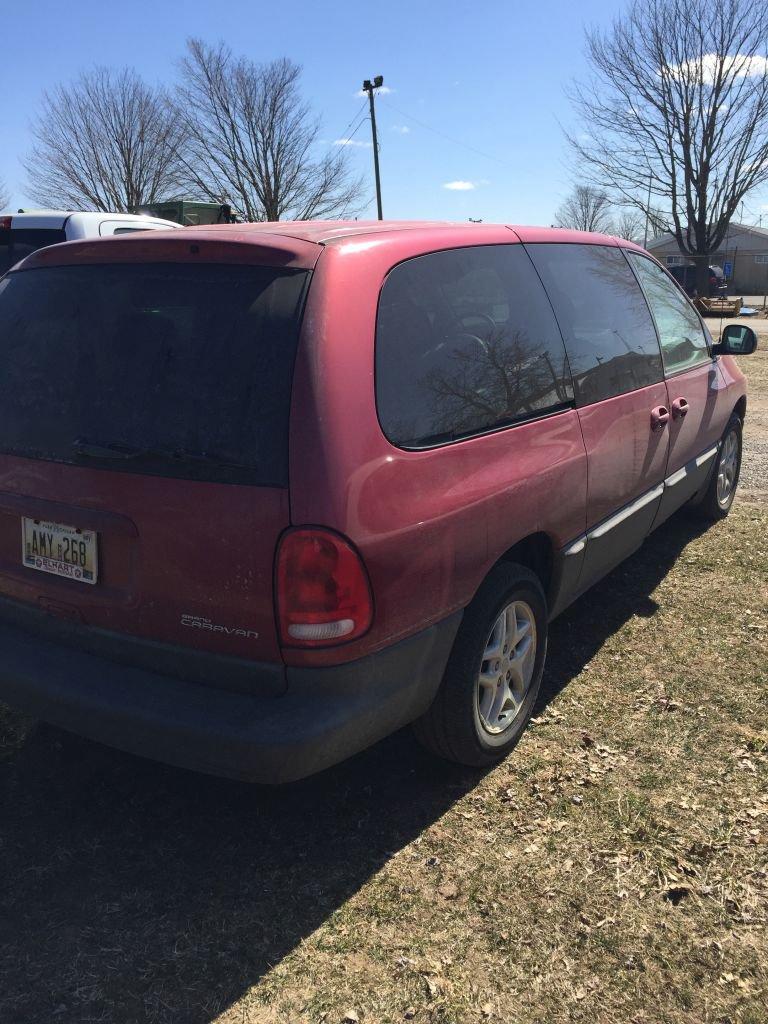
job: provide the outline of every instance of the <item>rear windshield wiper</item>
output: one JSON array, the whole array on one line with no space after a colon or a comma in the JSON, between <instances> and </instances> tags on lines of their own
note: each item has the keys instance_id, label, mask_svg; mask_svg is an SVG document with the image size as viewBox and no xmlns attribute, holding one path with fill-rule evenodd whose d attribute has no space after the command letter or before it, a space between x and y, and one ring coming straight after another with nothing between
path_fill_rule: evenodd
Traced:
<instances>
[{"instance_id":1,"label":"rear windshield wiper","mask_svg":"<svg viewBox=\"0 0 768 1024\"><path fill-rule=\"evenodd\" d=\"M189 451L183 448L167 449L129 445L121 442L111 442L104 444L94 443L84 439L76 439L71 446L78 457L95 459L132 460L147 458L172 460L186 462L193 461L216 465L247 469L255 468L219 456L214 453Z\"/></svg>"}]
</instances>

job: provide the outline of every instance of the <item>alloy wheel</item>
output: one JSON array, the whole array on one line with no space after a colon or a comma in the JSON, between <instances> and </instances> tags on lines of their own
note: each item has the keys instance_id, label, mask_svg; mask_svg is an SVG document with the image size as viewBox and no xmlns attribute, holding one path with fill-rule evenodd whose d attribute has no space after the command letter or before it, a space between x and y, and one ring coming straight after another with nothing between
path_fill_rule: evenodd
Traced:
<instances>
[{"instance_id":1,"label":"alloy wheel","mask_svg":"<svg viewBox=\"0 0 768 1024\"><path fill-rule=\"evenodd\" d=\"M476 690L477 708L480 724L485 732L495 736L505 732L519 715L532 680L535 666L537 641L535 617L532 608L524 601L516 600L503 608L493 625L483 652Z\"/></svg>"},{"instance_id":2,"label":"alloy wheel","mask_svg":"<svg viewBox=\"0 0 768 1024\"><path fill-rule=\"evenodd\" d=\"M739 442L737 432L733 430L728 433L723 443L718 467L717 490L717 499L721 508L726 508L732 498L733 493L736 483L739 461Z\"/></svg>"}]
</instances>

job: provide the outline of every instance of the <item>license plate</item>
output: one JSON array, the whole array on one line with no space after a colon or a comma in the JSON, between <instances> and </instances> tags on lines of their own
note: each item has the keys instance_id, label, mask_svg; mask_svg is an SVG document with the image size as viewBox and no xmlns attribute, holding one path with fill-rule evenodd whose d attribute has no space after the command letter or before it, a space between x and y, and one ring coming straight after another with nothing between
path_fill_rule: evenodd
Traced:
<instances>
[{"instance_id":1,"label":"license plate","mask_svg":"<svg viewBox=\"0 0 768 1024\"><path fill-rule=\"evenodd\" d=\"M97 556L97 533L57 523L22 517L22 564L29 568L89 584L96 584L98 567Z\"/></svg>"}]
</instances>

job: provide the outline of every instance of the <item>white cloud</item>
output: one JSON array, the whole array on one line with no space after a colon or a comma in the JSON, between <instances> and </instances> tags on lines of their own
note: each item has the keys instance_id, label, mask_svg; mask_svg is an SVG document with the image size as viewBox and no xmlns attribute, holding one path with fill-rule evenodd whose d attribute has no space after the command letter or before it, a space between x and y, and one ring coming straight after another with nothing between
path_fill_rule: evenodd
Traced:
<instances>
[{"instance_id":1,"label":"white cloud","mask_svg":"<svg viewBox=\"0 0 768 1024\"><path fill-rule=\"evenodd\" d=\"M382 86L374 90L375 94L380 95L387 95L397 91L385 85ZM353 95L357 98L365 98L369 93L361 88Z\"/></svg>"},{"instance_id":2,"label":"white cloud","mask_svg":"<svg viewBox=\"0 0 768 1024\"><path fill-rule=\"evenodd\" d=\"M726 76L731 78L760 77L768 74L768 58L758 55L749 56L737 54L723 57L714 53L709 53L671 67L670 71L673 77L677 75L684 75L696 82L700 81L708 85L712 85L719 70L722 62Z\"/></svg>"},{"instance_id":3,"label":"white cloud","mask_svg":"<svg viewBox=\"0 0 768 1024\"><path fill-rule=\"evenodd\" d=\"M404 135L409 134L412 130L406 125L402 125L394 124L391 126L391 130L399 134Z\"/></svg>"},{"instance_id":4,"label":"white cloud","mask_svg":"<svg viewBox=\"0 0 768 1024\"><path fill-rule=\"evenodd\" d=\"M363 148L372 148L372 142L368 141L360 140L349 138L340 138L335 140L333 144L339 146L347 146Z\"/></svg>"},{"instance_id":5,"label":"white cloud","mask_svg":"<svg viewBox=\"0 0 768 1024\"><path fill-rule=\"evenodd\" d=\"M479 186L490 185L489 179L479 179L474 181L466 180L456 180L444 183L442 187L448 190L455 191L469 191L474 190Z\"/></svg>"}]
</instances>

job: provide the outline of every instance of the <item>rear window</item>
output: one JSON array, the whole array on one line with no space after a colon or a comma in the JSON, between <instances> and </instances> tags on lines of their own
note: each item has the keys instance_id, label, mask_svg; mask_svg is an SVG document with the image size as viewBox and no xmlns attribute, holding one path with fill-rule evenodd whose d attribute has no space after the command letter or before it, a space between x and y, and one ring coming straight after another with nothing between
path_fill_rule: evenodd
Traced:
<instances>
[{"instance_id":1,"label":"rear window","mask_svg":"<svg viewBox=\"0 0 768 1024\"><path fill-rule=\"evenodd\" d=\"M133 472L225 482L287 485L287 443L291 382L307 272L251 266L165 264L54 267L17 272L0 281L0 450L22 456Z\"/></svg>"},{"instance_id":2,"label":"rear window","mask_svg":"<svg viewBox=\"0 0 768 1024\"><path fill-rule=\"evenodd\" d=\"M64 229L12 229L0 229L0 277L17 263L33 252L43 247L66 241Z\"/></svg>"}]
</instances>

